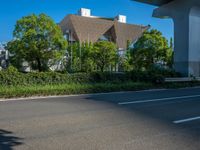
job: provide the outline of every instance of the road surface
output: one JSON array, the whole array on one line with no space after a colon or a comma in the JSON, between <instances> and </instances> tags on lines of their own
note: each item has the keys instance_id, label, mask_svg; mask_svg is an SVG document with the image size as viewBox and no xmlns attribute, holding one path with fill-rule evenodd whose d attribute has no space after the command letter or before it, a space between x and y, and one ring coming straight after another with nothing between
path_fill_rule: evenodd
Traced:
<instances>
[{"instance_id":1,"label":"road surface","mask_svg":"<svg viewBox=\"0 0 200 150\"><path fill-rule=\"evenodd\" d=\"M187 89L163 90L132 92L127 92L104 94L85 95L39 99L6 101L0 101L0 150L200 150L200 88L189 88Z\"/></svg>"}]
</instances>

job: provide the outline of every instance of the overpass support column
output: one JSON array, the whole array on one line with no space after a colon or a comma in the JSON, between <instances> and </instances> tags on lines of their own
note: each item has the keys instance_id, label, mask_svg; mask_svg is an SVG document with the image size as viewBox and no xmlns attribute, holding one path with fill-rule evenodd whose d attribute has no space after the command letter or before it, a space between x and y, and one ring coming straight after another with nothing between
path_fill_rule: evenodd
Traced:
<instances>
[{"instance_id":1,"label":"overpass support column","mask_svg":"<svg viewBox=\"0 0 200 150\"><path fill-rule=\"evenodd\" d=\"M189 18L189 52L188 56L189 60L189 74L191 74L198 77L200 76L200 7L193 7L190 9Z\"/></svg>"},{"instance_id":2,"label":"overpass support column","mask_svg":"<svg viewBox=\"0 0 200 150\"><path fill-rule=\"evenodd\" d=\"M190 1L182 1L176 0L172 2L162 6L154 10L154 16L157 17L169 17L173 19L174 23L174 66L175 70L181 73L185 76L194 76L199 77L200 75L200 7L195 6L190 4Z\"/></svg>"},{"instance_id":3,"label":"overpass support column","mask_svg":"<svg viewBox=\"0 0 200 150\"><path fill-rule=\"evenodd\" d=\"M176 17L178 18L173 18L174 22L174 69L179 72L183 74L185 76L189 76L189 60L188 56L189 52L189 22L188 17Z\"/></svg>"}]
</instances>

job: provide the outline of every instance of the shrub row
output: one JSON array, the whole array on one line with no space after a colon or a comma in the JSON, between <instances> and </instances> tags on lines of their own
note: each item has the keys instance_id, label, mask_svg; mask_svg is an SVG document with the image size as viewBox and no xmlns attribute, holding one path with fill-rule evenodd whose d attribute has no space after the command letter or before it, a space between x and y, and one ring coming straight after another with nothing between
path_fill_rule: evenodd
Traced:
<instances>
[{"instance_id":1,"label":"shrub row","mask_svg":"<svg viewBox=\"0 0 200 150\"><path fill-rule=\"evenodd\" d=\"M135 81L149 82L156 83L163 83L165 79L165 78L170 77L181 77L181 74L176 72L173 70L164 69L152 68L152 69L145 71L139 71L135 70L127 73L129 79Z\"/></svg>"},{"instance_id":2,"label":"shrub row","mask_svg":"<svg viewBox=\"0 0 200 150\"><path fill-rule=\"evenodd\" d=\"M51 72L31 73L22 73L14 70L8 69L4 71L1 71L0 74L0 85L10 85L14 86L19 85L34 85L39 84L43 85L48 84L56 84L67 83L71 82L68 74L64 74Z\"/></svg>"},{"instance_id":3,"label":"shrub row","mask_svg":"<svg viewBox=\"0 0 200 150\"><path fill-rule=\"evenodd\" d=\"M19 85L36 85L41 84L39 85L53 84L57 84L78 83L93 83L112 82L116 82L133 81L138 82L136 81L147 82L159 83L163 82L165 77L170 77L177 76L177 74L172 71L148 70L150 71L135 71L123 73L112 73L108 72L100 73L102 72L84 73L80 73L70 74L66 73L50 72L43 72L37 73L39 72L24 73L18 72L15 68L11 67L10 67L6 70L0 71L0 85L6 85L4 86L10 85L14 86Z\"/></svg>"}]
</instances>

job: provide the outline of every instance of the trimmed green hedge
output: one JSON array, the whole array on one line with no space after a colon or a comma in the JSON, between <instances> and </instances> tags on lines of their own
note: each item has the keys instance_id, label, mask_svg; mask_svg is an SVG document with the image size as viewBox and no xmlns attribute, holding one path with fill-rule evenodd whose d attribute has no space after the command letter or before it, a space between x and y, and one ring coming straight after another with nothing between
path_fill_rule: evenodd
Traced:
<instances>
[{"instance_id":1,"label":"trimmed green hedge","mask_svg":"<svg viewBox=\"0 0 200 150\"><path fill-rule=\"evenodd\" d=\"M6 86L27 85L37 85L56 84L60 84L81 83L96 83L113 82L111 83L118 82L123 82L128 81L139 82L160 83L164 82L164 78L166 77L170 77L177 76L176 72L170 71L157 70L141 71L135 71L123 73L100 72L86 73L80 73L70 74L66 73L50 72L38 72L24 73L18 72L14 67L10 67L6 70L0 71L0 85Z\"/></svg>"},{"instance_id":2,"label":"trimmed green hedge","mask_svg":"<svg viewBox=\"0 0 200 150\"><path fill-rule=\"evenodd\" d=\"M20 85L27 85L44 84L58 84L70 82L69 77L67 74L55 73L51 72L41 73L26 73L28 74L22 73L8 69L9 70L1 71L0 74L0 85L13 85L11 86Z\"/></svg>"}]
</instances>

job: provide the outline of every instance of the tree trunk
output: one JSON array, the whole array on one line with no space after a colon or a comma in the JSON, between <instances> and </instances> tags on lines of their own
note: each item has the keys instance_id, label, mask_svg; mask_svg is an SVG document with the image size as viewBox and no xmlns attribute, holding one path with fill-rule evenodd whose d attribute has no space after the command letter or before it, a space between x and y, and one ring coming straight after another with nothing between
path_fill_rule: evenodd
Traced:
<instances>
[{"instance_id":1,"label":"tree trunk","mask_svg":"<svg viewBox=\"0 0 200 150\"><path fill-rule=\"evenodd\" d=\"M41 62L39 58L37 58L38 69L40 73L41 71L42 73L42 67Z\"/></svg>"},{"instance_id":2,"label":"tree trunk","mask_svg":"<svg viewBox=\"0 0 200 150\"><path fill-rule=\"evenodd\" d=\"M103 64L100 68L101 72L104 72L104 66Z\"/></svg>"}]
</instances>

